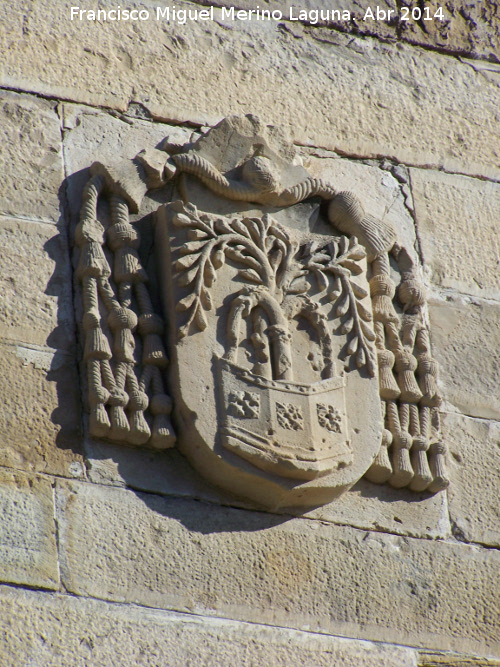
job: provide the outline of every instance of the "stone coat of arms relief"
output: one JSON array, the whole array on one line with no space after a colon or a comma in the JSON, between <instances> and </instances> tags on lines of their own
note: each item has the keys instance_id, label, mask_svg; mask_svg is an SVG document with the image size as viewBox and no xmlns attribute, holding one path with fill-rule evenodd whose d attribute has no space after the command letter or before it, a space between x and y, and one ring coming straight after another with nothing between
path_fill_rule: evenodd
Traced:
<instances>
[{"instance_id":1,"label":"stone coat of arms relief","mask_svg":"<svg viewBox=\"0 0 500 667\"><path fill-rule=\"evenodd\" d=\"M365 212L358 193L336 191L335 185L310 177L297 160L294 149L276 128L250 116L227 118L194 143L181 146L165 141L161 149L146 148L132 160L112 165L94 162L83 196L82 214L74 236L80 253L77 274L83 297L84 358L87 374L90 435L128 445L164 449L176 446L207 480L264 508L308 507L329 502L362 478L418 492L442 490L448 483L444 467L445 447L440 440L436 362L431 357L425 313L425 293L412 249L399 245L397 229ZM173 201L158 208L155 217L155 281L161 289L161 310L154 308L149 278L139 258L140 237L128 214L139 212L146 192L174 184ZM109 201L109 221L98 220L98 200Z\"/></svg>"}]
</instances>

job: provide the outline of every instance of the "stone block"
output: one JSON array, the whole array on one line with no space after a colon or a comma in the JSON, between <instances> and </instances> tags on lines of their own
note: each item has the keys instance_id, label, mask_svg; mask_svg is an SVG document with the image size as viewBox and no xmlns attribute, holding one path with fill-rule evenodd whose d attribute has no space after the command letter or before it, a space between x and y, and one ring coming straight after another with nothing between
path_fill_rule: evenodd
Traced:
<instances>
[{"instance_id":1,"label":"stone block","mask_svg":"<svg viewBox=\"0 0 500 667\"><path fill-rule=\"evenodd\" d=\"M497 585L500 552L461 544L406 538L327 525L317 521L231 509L193 501L170 500L117 488L62 481L57 490L57 511L61 549L61 572L65 587L72 593L120 602L131 602L143 605L366 639L488 655L500 655L500 632Z\"/></svg>"},{"instance_id":2,"label":"stone block","mask_svg":"<svg viewBox=\"0 0 500 667\"><path fill-rule=\"evenodd\" d=\"M305 0L290 13L290 6L282 0L271 0L266 3L265 9L281 11L286 18L298 18L302 9L308 13L305 22L313 25L312 30L318 31L318 26L328 25L346 32L375 36L384 39L399 40L431 48L488 59L494 63L498 61L498 53L500 49L500 29L494 4L479 1L461 0L446 4L436 0L430 0L423 6L428 9L422 13L422 7L417 0L406 0L404 4L399 6L394 0L381 0L375 4L369 0L334 0L315 15L319 8L313 0ZM255 9L255 4L250 0L239 0L237 6L246 10ZM228 7L234 6L230 0L218 0L217 5ZM442 10L443 20L435 17L439 9ZM346 15L342 19L343 10L350 12L350 21ZM340 16L333 12L340 9ZM326 10L331 10L327 19ZM320 16L323 9L324 20Z\"/></svg>"},{"instance_id":3,"label":"stone block","mask_svg":"<svg viewBox=\"0 0 500 667\"><path fill-rule=\"evenodd\" d=\"M60 216L59 190L64 177L62 157L60 121L56 111L56 103L47 101L28 95L22 95L6 91L0 91L0 168L2 175L2 182L0 192L0 214L11 215L39 219L52 222L58 220ZM5 6L0 10L0 14L9 8Z\"/></svg>"},{"instance_id":4,"label":"stone block","mask_svg":"<svg viewBox=\"0 0 500 667\"><path fill-rule=\"evenodd\" d=\"M432 651L419 651L418 656L418 667L500 667L500 661L486 658L478 658L468 655L462 655L458 653L435 653Z\"/></svg>"},{"instance_id":5,"label":"stone block","mask_svg":"<svg viewBox=\"0 0 500 667\"><path fill-rule=\"evenodd\" d=\"M80 423L79 404L80 390L74 360L66 352L13 343L0 345L0 394L2 398L2 408L0 412L0 465L25 470L29 472L39 472L74 477L84 476L83 458L80 452Z\"/></svg>"},{"instance_id":6,"label":"stone block","mask_svg":"<svg viewBox=\"0 0 500 667\"><path fill-rule=\"evenodd\" d=\"M73 312L71 274L67 244L65 234L53 225L29 222L5 218L0 220L0 246L2 250L2 262L0 268L0 291L2 298L0 302L0 337L35 345L46 345L53 348L66 349L74 348L74 317Z\"/></svg>"},{"instance_id":7,"label":"stone block","mask_svg":"<svg viewBox=\"0 0 500 667\"><path fill-rule=\"evenodd\" d=\"M428 170L410 169L411 184L419 237L421 241L424 261L431 281L440 287L454 289L464 293L490 298L500 299L500 239L498 231L498 212L500 208L500 184Z\"/></svg>"},{"instance_id":8,"label":"stone block","mask_svg":"<svg viewBox=\"0 0 500 667\"><path fill-rule=\"evenodd\" d=\"M85 438L84 445L87 462L89 479L94 483L133 488L137 490L177 497L196 498L219 504L233 504L233 500L238 506L245 506L244 501L237 501L227 494L222 493L204 481L181 454L175 449L158 452L151 449L126 447L91 438Z\"/></svg>"},{"instance_id":9,"label":"stone block","mask_svg":"<svg viewBox=\"0 0 500 667\"><path fill-rule=\"evenodd\" d=\"M70 20L69 5L61 9L60 2L22 1L15 10L5 7L1 21L3 62L0 84L84 103L125 110L131 100L144 105L155 118L210 125L229 114L250 112L288 128L296 141L364 157L392 156L399 161L424 166L433 165L473 175L499 176L497 127L499 91L497 71L488 72L488 79L468 64L441 54L402 44L387 44L375 39L357 37L330 30L306 30L294 22L256 21L248 22L217 19L213 21L192 21L182 27L174 22L157 21L153 10L149 21L102 22ZM193 7L177 3L178 8ZM132 3L130 9L143 6Z\"/></svg>"},{"instance_id":10,"label":"stone block","mask_svg":"<svg viewBox=\"0 0 500 667\"><path fill-rule=\"evenodd\" d=\"M425 651L419 651L418 656L418 667L500 667L500 661L493 659L463 655L463 654L448 653Z\"/></svg>"},{"instance_id":11,"label":"stone block","mask_svg":"<svg viewBox=\"0 0 500 667\"><path fill-rule=\"evenodd\" d=\"M498 20L497 7L494 3L477 0L456 0L452 3L444 3L439 0L430 0L423 5L419 5L418 0L409 0L404 3L409 9L409 21L399 21L397 25L400 31L400 38L411 43L447 51L453 54L460 53L492 61L492 70L498 61L498 56L500 45L500 25ZM411 20L413 10L418 7L428 7L430 11L422 13L424 19L429 15L433 17L438 9L442 8L443 20Z\"/></svg>"},{"instance_id":12,"label":"stone block","mask_svg":"<svg viewBox=\"0 0 500 667\"><path fill-rule=\"evenodd\" d=\"M54 589L58 587L59 579L55 533L53 492L50 480L37 476L30 476L0 468L0 544L0 578L2 582Z\"/></svg>"},{"instance_id":13,"label":"stone block","mask_svg":"<svg viewBox=\"0 0 500 667\"><path fill-rule=\"evenodd\" d=\"M152 610L131 606L112 605L94 600L0 587L0 618L4 631L0 637L0 651L6 667L25 665L60 667L87 665L134 667L138 665L173 666L202 665L206 667L250 667L260 664L275 667L328 667L335 663L347 667L411 667L416 666L416 651L403 647L345 639L336 637L248 623Z\"/></svg>"},{"instance_id":14,"label":"stone block","mask_svg":"<svg viewBox=\"0 0 500 667\"><path fill-rule=\"evenodd\" d=\"M140 491L183 498L192 498L217 504L248 509L252 509L250 501L245 501L218 490L205 482L176 449L160 453L149 450L125 447L87 438L84 443L89 479L94 483L133 488ZM387 486L374 485L366 480L361 480L352 489L331 503L307 512L304 516L326 522L417 537L444 538L451 534L446 497L445 493L416 495L406 490L397 490Z\"/></svg>"},{"instance_id":15,"label":"stone block","mask_svg":"<svg viewBox=\"0 0 500 667\"><path fill-rule=\"evenodd\" d=\"M498 472L500 468L500 423L496 421L473 419L456 414L445 414L443 420L444 437L449 446L449 454L451 483L449 490L449 507L450 515L456 534L465 541L476 542L500 548L500 509L498 501Z\"/></svg>"},{"instance_id":16,"label":"stone block","mask_svg":"<svg viewBox=\"0 0 500 667\"><path fill-rule=\"evenodd\" d=\"M499 342L500 320L500 304L476 298L458 295L433 293L429 300L429 308L433 354L438 362L440 370L440 384L444 398L457 409L466 415L490 419L500 419L500 399L498 391L500 384L500 349Z\"/></svg>"},{"instance_id":17,"label":"stone block","mask_svg":"<svg viewBox=\"0 0 500 667\"><path fill-rule=\"evenodd\" d=\"M304 515L310 518L353 527L415 537L446 538L451 533L446 496L443 492L434 495L419 494L403 489L394 489L387 485L377 485L362 479L349 491L328 505L313 510Z\"/></svg>"}]
</instances>

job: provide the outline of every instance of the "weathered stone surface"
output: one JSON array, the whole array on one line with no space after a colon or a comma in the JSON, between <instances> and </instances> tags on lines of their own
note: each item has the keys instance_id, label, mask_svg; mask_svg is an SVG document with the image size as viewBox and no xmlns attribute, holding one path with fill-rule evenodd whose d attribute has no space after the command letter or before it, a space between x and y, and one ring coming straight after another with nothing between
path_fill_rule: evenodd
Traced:
<instances>
[{"instance_id":1,"label":"weathered stone surface","mask_svg":"<svg viewBox=\"0 0 500 667\"><path fill-rule=\"evenodd\" d=\"M83 459L80 453L79 420L79 402L80 390L73 358L65 352L12 343L14 344L0 344L0 394L2 398L2 408L0 412L0 465L22 469L32 472L45 472L64 476L79 477L84 474Z\"/></svg>"},{"instance_id":2,"label":"weathered stone surface","mask_svg":"<svg viewBox=\"0 0 500 667\"><path fill-rule=\"evenodd\" d=\"M500 304L471 297L450 294L444 295L433 293L429 300L429 307L433 353L440 366L440 382L444 398L459 410L467 415L489 419L500 419L500 399L498 391L500 384L500 350L498 342L498 335L500 323Z\"/></svg>"},{"instance_id":3,"label":"weathered stone surface","mask_svg":"<svg viewBox=\"0 0 500 667\"><path fill-rule=\"evenodd\" d=\"M421 240L425 267L429 271L432 282L441 287L456 289L464 293L487 297L500 298L500 237L498 229L498 212L500 208L500 184L428 170L410 169L411 184L419 236Z\"/></svg>"},{"instance_id":4,"label":"weathered stone surface","mask_svg":"<svg viewBox=\"0 0 500 667\"><path fill-rule=\"evenodd\" d=\"M498 19L498 5L494 2L461 0L450 3L443 3L438 0L431 0L422 5L416 0L407 0L399 5L393 0L381 0L375 4L369 0L335 0L320 9L324 11L325 21L321 17L321 10L315 16L314 11L319 9L317 4L311 0L305 0L290 13L290 5L280 0L267 1L264 9L279 10L283 12L283 17L292 20L300 16L300 10L307 10L308 16L305 22L318 25L325 25L330 20L330 26L344 31L371 35L385 39L400 40L436 49L498 61L500 48L500 23ZM235 6L230 0L219 0L214 4L227 7L236 6L243 9L255 9L255 4L248 0L238 0ZM441 7L444 20L434 17ZM350 14L350 21L345 15L342 21L342 10L347 10ZM340 10L340 17L332 12ZM327 19L326 10L331 10ZM429 8L421 14L423 7ZM417 20L413 20L413 11ZM402 9L407 6L408 11ZM318 31L317 26L313 30Z\"/></svg>"},{"instance_id":5,"label":"weathered stone surface","mask_svg":"<svg viewBox=\"0 0 500 667\"><path fill-rule=\"evenodd\" d=\"M449 447L451 484L449 490L449 512L455 530L462 540L482 543L496 547L500 547L500 509L498 501L498 472L500 468L500 423L496 421L478 420L455 414L445 414L443 420L443 436Z\"/></svg>"},{"instance_id":6,"label":"weathered stone surface","mask_svg":"<svg viewBox=\"0 0 500 667\"><path fill-rule=\"evenodd\" d=\"M416 51L414 46L383 44L377 40L327 31L313 39L296 23L225 21L189 22L179 34L180 25L163 21L97 23L69 19L70 3L29 3L25 0L12 9L5 6L2 18L2 51L5 55L0 83L90 104L125 110L130 100L144 104L155 117L210 124L231 113L250 112L289 128L298 142L317 145L355 155L374 156L384 155L417 165L439 165L465 173L498 176L498 73L490 72L488 80L469 65L431 51ZM293 61L293 67L282 66Z\"/></svg>"},{"instance_id":7,"label":"weathered stone surface","mask_svg":"<svg viewBox=\"0 0 500 667\"><path fill-rule=\"evenodd\" d=\"M418 651L418 667L500 667L500 661L494 659L482 658L451 653L439 653L427 651Z\"/></svg>"},{"instance_id":8,"label":"weathered stone surface","mask_svg":"<svg viewBox=\"0 0 500 667\"><path fill-rule=\"evenodd\" d=\"M416 493L403 489L394 489L387 485L376 485L362 479L348 492L333 502L307 513L307 517L368 530L374 530L415 537L442 538L449 536L451 531L449 522L447 501L444 492L433 495Z\"/></svg>"},{"instance_id":9,"label":"weathered stone surface","mask_svg":"<svg viewBox=\"0 0 500 667\"><path fill-rule=\"evenodd\" d=\"M85 438L84 445L87 461L89 480L95 483L117 486L126 486L142 491L180 497L196 498L220 504L232 504L236 501L238 506L245 506L245 502L236 500L212 487L200 477L183 456L175 449L159 452L150 449L138 448L128 448L91 438Z\"/></svg>"},{"instance_id":10,"label":"weathered stone surface","mask_svg":"<svg viewBox=\"0 0 500 667\"><path fill-rule=\"evenodd\" d=\"M0 558L0 580L6 582L48 588L57 588L59 580L55 534L53 492L50 480L35 476L30 476L0 468Z\"/></svg>"},{"instance_id":11,"label":"weathered stone surface","mask_svg":"<svg viewBox=\"0 0 500 667\"><path fill-rule=\"evenodd\" d=\"M346 639L318 634L219 619L107 604L100 601L0 587L0 620L5 630L0 637L0 650L4 667L14 667L21 664L57 667L96 665L103 667L147 665L161 667L196 665L207 667L250 667L259 664L275 667L329 667L333 664L352 667L416 667L416 651L408 648Z\"/></svg>"},{"instance_id":12,"label":"weathered stone surface","mask_svg":"<svg viewBox=\"0 0 500 667\"><path fill-rule=\"evenodd\" d=\"M0 97L0 167L2 175L0 194L0 213L57 222L60 216L59 189L64 177L62 159L60 122L53 102L48 102L29 95L21 95L1 90ZM0 14L9 9L4 5L0 10Z\"/></svg>"},{"instance_id":13,"label":"weathered stone surface","mask_svg":"<svg viewBox=\"0 0 500 667\"><path fill-rule=\"evenodd\" d=\"M63 349L73 348L75 344L71 278L68 249L65 234L52 225L41 223L25 222L6 218L0 220L0 246L2 250L2 261L0 267L0 337L37 345L47 345L54 348Z\"/></svg>"},{"instance_id":14,"label":"weathered stone surface","mask_svg":"<svg viewBox=\"0 0 500 667\"><path fill-rule=\"evenodd\" d=\"M142 491L177 497L198 499L221 505L253 509L250 503L217 490L202 479L184 458L175 449L161 453L142 449L131 449L92 439L86 439L84 445L87 458L88 475L91 482L116 486L126 486ZM411 492L373 484L361 479L352 489L331 503L310 511L305 516L313 519L370 530L377 530L416 537L444 538L450 535L450 528L446 495L441 493L430 496L426 494L417 496Z\"/></svg>"},{"instance_id":15,"label":"weathered stone surface","mask_svg":"<svg viewBox=\"0 0 500 667\"><path fill-rule=\"evenodd\" d=\"M429 12L423 14L424 19L427 15L433 16L441 7L445 20L417 21L400 21L398 25L401 39L412 43L441 49L455 53L461 53L485 58L498 63L500 50L500 24L498 12L499 6L495 0L456 0L452 3L444 3L439 0L431 0L422 5L429 8ZM410 8L410 17L414 8L423 6L416 0L405 0L404 4Z\"/></svg>"},{"instance_id":16,"label":"weathered stone surface","mask_svg":"<svg viewBox=\"0 0 500 667\"><path fill-rule=\"evenodd\" d=\"M150 606L187 611L371 639L483 654L500 654L500 625L496 583L500 564L500 552L459 544L418 540L325 525L319 522L223 508L191 501L170 500L120 489L64 481L58 488L57 514L60 531L62 576L68 591L121 602L136 602Z\"/></svg>"}]
</instances>

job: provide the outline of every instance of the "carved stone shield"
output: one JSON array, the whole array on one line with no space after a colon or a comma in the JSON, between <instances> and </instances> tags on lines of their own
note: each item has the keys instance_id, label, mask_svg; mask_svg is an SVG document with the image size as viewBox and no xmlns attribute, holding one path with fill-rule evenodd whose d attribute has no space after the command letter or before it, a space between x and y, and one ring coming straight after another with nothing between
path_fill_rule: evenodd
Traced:
<instances>
[{"instance_id":1,"label":"carved stone shield","mask_svg":"<svg viewBox=\"0 0 500 667\"><path fill-rule=\"evenodd\" d=\"M365 250L356 240L336 233L322 216L318 201L286 206L234 202L211 192L191 176L184 176L184 199L165 206L156 213L156 263L161 276L170 355L169 385L173 397L179 447L203 475L217 485L267 507L312 505L327 502L354 484L370 466L379 450L382 428L371 306ZM227 173L250 172L249 163L262 139L240 133L236 149L228 138L211 136L197 155L210 155L211 163ZM290 165L267 145L267 160L275 170L275 179L290 187L308 177L302 168Z\"/></svg>"},{"instance_id":2,"label":"carved stone shield","mask_svg":"<svg viewBox=\"0 0 500 667\"><path fill-rule=\"evenodd\" d=\"M192 144L180 146L166 142L162 150L146 149L124 166L93 164L75 237L80 254L77 272L82 288L91 435L130 444L165 449L175 444L205 478L225 490L265 508L306 507L323 504L344 492L366 473L371 481L433 492L448 485L444 470L444 448L439 439L437 368L430 355L428 334L422 312L426 297L411 253L398 244L393 226L366 213L355 193L337 192L331 184L310 177L295 159L294 149L275 128L248 116L228 118ZM155 216L155 263L163 313L155 313L146 274L139 260L139 235L128 219L129 211L138 211L146 190L161 187L173 183L171 202L160 207ZM111 214L106 227L96 219L99 195L108 194ZM402 277L396 303L389 253Z\"/></svg>"}]
</instances>

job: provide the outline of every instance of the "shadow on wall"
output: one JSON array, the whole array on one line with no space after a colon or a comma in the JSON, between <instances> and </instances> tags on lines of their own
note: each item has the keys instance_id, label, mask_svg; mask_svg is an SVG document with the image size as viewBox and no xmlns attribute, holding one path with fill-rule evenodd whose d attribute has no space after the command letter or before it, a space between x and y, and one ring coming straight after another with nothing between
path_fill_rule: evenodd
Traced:
<instances>
[{"instance_id":1,"label":"shadow on wall","mask_svg":"<svg viewBox=\"0 0 500 667\"><path fill-rule=\"evenodd\" d=\"M58 191L62 221L57 227L58 233L50 238L44 245L45 252L54 263L54 271L45 288L45 294L57 297L57 325L48 336L45 342L47 346L55 351L46 369L46 381L55 383L57 398L57 406L50 415L51 421L59 428L56 438L56 446L61 449L70 450L77 454L83 454L82 443L81 412L81 392L76 359L80 356L77 352L73 296L72 275L68 245L68 216L65 198L66 183L64 181Z\"/></svg>"}]
</instances>

